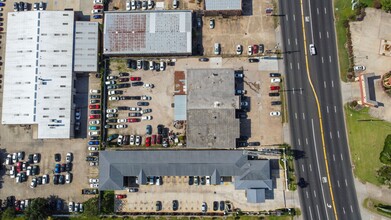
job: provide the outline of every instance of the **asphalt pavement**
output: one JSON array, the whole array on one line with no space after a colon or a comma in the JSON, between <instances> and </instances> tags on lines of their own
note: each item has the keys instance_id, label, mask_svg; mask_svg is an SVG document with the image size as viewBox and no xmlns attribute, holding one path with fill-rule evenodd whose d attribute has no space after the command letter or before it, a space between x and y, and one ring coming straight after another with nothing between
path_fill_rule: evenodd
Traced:
<instances>
[{"instance_id":1,"label":"asphalt pavement","mask_svg":"<svg viewBox=\"0 0 391 220\"><path fill-rule=\"evenodd\" d=\"M304 156L296 160L296 172L298 179L303 178L305 183L299 190L302 212L305 219L361 219L352 173L344 121L344 115L341 97L337 55L332 5L331 1L309 0L294 0L290 1L280 0L280 10L279 14L281 23L283 39L283 49L285 62L287 94L292 145L295 150L303 152ZM309 44L315 44L317 54L313 56L305 52ZM318 103L320 108L318 114ZM302 8L304 13L302 18Z\"/></svg>"}]
</instances>

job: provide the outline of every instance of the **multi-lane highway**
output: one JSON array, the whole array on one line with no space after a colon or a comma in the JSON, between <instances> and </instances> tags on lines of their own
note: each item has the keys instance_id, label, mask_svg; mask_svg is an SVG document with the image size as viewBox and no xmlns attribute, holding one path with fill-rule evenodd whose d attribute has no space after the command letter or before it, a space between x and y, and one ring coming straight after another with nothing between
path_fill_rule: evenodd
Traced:
<instances>
[{"instance_id":1,"label":"multi-lane highway","mask_svg":"<svg viewBox=\"0 0 391 220\"><path fill-rule=\"evenodd\" d=\"M304 153L304 157L300 158L296 161L296 173L299 179L304 178L305 186L299 189L299 193L303 215L305 219L361 219L353 178L347 141L340 87L337 53L333 18L333 9L331 0L280 0L280 8L279 12L283 38L283 47L287 88L286 92L288 103L289 121L292 133L292 144L295 149ZM309 44L315 44L317 55L309 55Z\"/></svg>"}]
</instances>

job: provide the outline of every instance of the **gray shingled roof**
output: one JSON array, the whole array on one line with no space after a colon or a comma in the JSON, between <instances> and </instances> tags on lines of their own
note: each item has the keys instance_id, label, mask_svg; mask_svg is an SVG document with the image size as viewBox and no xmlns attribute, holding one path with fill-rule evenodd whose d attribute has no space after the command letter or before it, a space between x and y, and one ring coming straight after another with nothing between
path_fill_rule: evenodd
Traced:
<instances>
[{"instance_id":1,"label":"gray shingled roof","mask_svg":"<svg viewBox=\"0 0 391 220\"><path fill-rule=\"evenodd\" d=\"M265 201L265 189L248 189L247 192L247 202L252 203L260 203Z\"/></svg>"},{"instance_id":2,"label":"gray shingled roof","mask_svg":"<svg viewBox=\"0 0 391 220\"><path fill-rule=\"evenodd\" d=\"M99 190L118 190L123 189L123 176L135 176L142 177L141 184L147 176L211 176L211 182L215 184L219 183L221 176L233 176L238 183L238 189L246 189L246 185L252 188L263 188L272 189L272 182L270 178L270 165L269 160L248 160L248 156L243 154L243 151L207 150L167 150L165 151L156 150L152 151L104 151L100 153L100 160L99 164L100 176Z\"/></svg>"}]
</instances>

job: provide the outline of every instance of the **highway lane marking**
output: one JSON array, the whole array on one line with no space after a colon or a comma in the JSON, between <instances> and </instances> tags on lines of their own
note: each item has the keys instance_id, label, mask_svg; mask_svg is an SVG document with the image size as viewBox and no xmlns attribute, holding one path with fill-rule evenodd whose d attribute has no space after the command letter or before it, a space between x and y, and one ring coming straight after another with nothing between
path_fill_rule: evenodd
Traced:
<instances>
[{"instance_id":1,"label":"highway lane marking","mask_svg":"<svg viewBox=\"0 0 391 220\"><path fill-rule=\"evenodd\" d=\"M309 198L309 194L307 190L306 192L307 198Z\"/></svg>"},{"instance_id":2,"label":"highway lane marking","mask_svg":"<svg viewBox=\"0 0 391 220\"><path fill-rule=\"evenodd\" d=\"M335 162L335 154L333 154L333 159Z\"/></svg>"},{"instance_id":3,"label":"highway lane marking","mask_svg":"<svg viewBox=\"0 0 391 220\"><path fill-rule=\"evenodd\" d=\"M320 30L319 33L319 37L321 40L322 36Z\"/></svg>"},{"instance_id":4,"label":"highway lane marking","mask_svg":"<svg viewBox=\"0 0 391 220\"><path fill-rule=\"evenodd\" d=\"M347 180L345 178L345 185L348 186Z\"/></svg>"},{"instance_id":5,"label":"highway lane marking","mask_svg":"<svg viewBox=\"0 0 391 220\"><path fill-rule=\"evenodd\" d=\"M330 130L330 139L332 139L332 132Z\"/></svg>"},{"instance_id":6,"label":"highway lane marking","mask_svg":"<svg viewBox=\"0 0 391 220\"><path fill-rule=\"evenodd\" d=\"M309 205L308 209L309 207L309 210L310 214L312 220L313 218L311 210L311 207Z\"/></svg>"},{"instance_id":7,"label":"highway lane marking","mask_svg":"<svg viewBox=\"0 0 391 220\"><path fill-rule=\"evenodd\" d=\"M304 18L304 11L303 0L300 0L301 16L301 18L302 22L301 22L303 34L304 50L307 77L316 102L318 115L319 119L319 125L321 137L321 141L323 150L323 157L325 165L327 177L329 183L328 186L331 198L331 204L333 208L333 212L336 220L338 220L338 214L336 208L333 190L331 181L327 155L326 150L326 146L322 121L322 117L319 99L312 81L309 66L309 61L307 47L307 43ZM320 175L319 160L316 149L316 142L315 144L315 148L316 158L318 166L318 171ZM315 139L315 134L313 122L313 118L312 121L312 126L314 141ZM323 184L321 184L323 199L325 199L324 193ZM328 220L329 218L327 208L325 208L326 216Z\"/></svg>"},{"instance_id":8,"label":"highway lane marking","mask_svg":"<svg viewBox=\"0 0 391 220\"><path fill-rule=\"evenodd\" d=\"M340 137L339 130L337 130L337 135L339 139Z\"/></svg>"},{"instance_id":9,"label":"highway lane marking","mask_svg":"<svg viewBox=\"0 0 391 220\"><path fill-rule=\"evenodd\" d=\"M302 169L304 173L305 172L303 163L302 165Z\"/></svg>"},{"instance_id":10,"label":"highway lane marking","mask_svg":"<svg viewBox=\"0 0 391 220\"><path fill-rule=\"evenodd\" d=\"M300 63L297 63L297 67L299 71L300 69Z\"/></svg>"},{"instance_id":11,"label":"highway lane marking","mask_svg":"<svg viewBox=\"0 0 391 220\"><path fill-rule=\"evenodd\" d=\"M326 81L324 81L324 88L326 88Z\"/></svg>"},{"instance_id":12,"label":"highway lane marking","mask_svg":"<svg viewBox=\"0 0 391 220\"><path fill-rule=\"evenodd\" d=\"M305 120L305 114L303 113L302 112L303 120Z\"/></svg>"},{"instance_id":13,"label":"highway lane marking","mask_svg":"<svg viewBox=\"0 0 391 220\"><path fill-rule=\"evenodd\" d=\"M341 152L341 159L343 162L343 156Z\"/></svg>"},{"instance_id":14,"label":"highway lane marking","mask_svg":"<svg viewBox=\"0 0 391 220\"><path fill-rule=\"evenodd\" d=\"M297 120L297 113L295 111L295 117Z\"/></svg>"},{"instance_id":15,"label":"highway lane marking","mask_svg":"<svg viewBox=\"0 0 391 220\"><path fill-rule=\"evenodd\" d=\"M322 63L324 63L324 61L323 57L321 57Z\"/></svg>"},{"instance_id":16,"label":"highway lane marking","mask_svg":"<svg viewBox=\"0 0 391 220\"><path fill-rule=\"evenodd\" d=\"M305 138L306 145L308 145L308 138Z\"/></svg>"},{"instance_id":17,"label":"highway lane marking","mask_svg":"<svg viewBox=\"0 0 391 220\"><path fill-rule=\"evenodd\" d=\"M325 6L324 11L324 13L327 14L327 8Z\"/></svg>"},{"instance_id":18,"label":"highway lane marking","mask_svg":"<svg viewBox=\"0 0 391 220\"><path fill-rule=\"evenodd\" d=\"M290 39L288 37L288 45L290 45Z\"/></svg>"},{"instance_id":19,"label":"highway lane marking","mask_svg":"<svg viewBox=\"0 0 391 220\"><path fill-rule=\"evenodd\" d=\"M318 175L321 176L322 176L320 170L319 160L317 150L317 146L315 136L314 123L312 118L311 121L313 137L313 140L315 152L316 159L318 171ZM323 198L324 200L325 198L323 186L323 184L320 184ZM326 208L326 214L328 220L329 218L328 213ZM330 182L330 178L328 178L329 183ZM334 206L334 201L333 204Z\"/></svg>"},{"instance_id":20,"label":"highway lane marking","mask_svg":"<svg viewBox=\"0 0 391 220\"><path fill-rule=\"evenodd\" d=\"M292 69L292 66L293 68L291 61L290 63L290 69Z\"/></svg>"},{"instance_id":21,"label":"highway lane marking","mask_svg":"<svg viewBox=\"0 0 391 220\"><path fill-rule=\"evenodd\" d=\"M313 165L309 164L310 171L312 172L312 166Z\"/></svg>"},{"instance_id":22,"label":"highway lane marking","mask_svg":"<svg viewBox=\"0 0 391 220\"><path fill-rule=\"evenodd\" d=\"M340 183L338 179L337 181L338 187L340 187Z\"/></svg>"},{"instance_id":23,"label":"highway lane marking","mask_svg":"<svg viewBox=\"0 0 391 220\"><path fill-rule=\"evenodd\" d=\"M296 37L295 40L295 44L298 45L298 42Z\"/></svg>"},{"instance_id":24,"label":"highway lane marking","mask_svg":"<svg viewBox=\"0 0 391 220\"><path fill-rule=\"evenodd\" d=\"M318 205L316 205L318 214L319 218L320 216L320 214Z\"/></svg>"},{"instance_id":25,"label":"highway lane marking","mask_svg":"<svg viewBox=\"0 0 391 220\"><path fill-rule=\"evenodd\" d=\"M329 61L331 64L331 56L329 56Z\"/></svg>"},{"instance_id":26,"label":"highway lane marking","mask_svg":"<svg viewBox=\"0 0 391 220\"><path fill-rule=\"evenodd\" d=\"M319 8L317 8L317 13L319 16Z\"/></svg>"},{"instance_id":27,"label":"highway lane marking","mask_svg":"<svg viewBox=\"0 0 391 220\"><path fill-rule=\"evenodd\" d=\"M336 114L337 111L336 106L334 106L334 110Z\"/></svg>"},{"instance_id":28,"label":"highway lane marking","mask_svg":"<svg viewBox=\"0 0 391 220\"><path fill-rule=\"evenodd\" d=\"M331 81L332 85L332 87L334 87L334 83L335 82Z\"/></svg>"},{"instance_id":29,"label":"highway lane marking","mask_svg":"<svg viewBox=\"0 0 391 220\"><path fill-rule=\"evenodd\" d=\"M301 87L300 89L300 93L302 96L303 92L303 89Z\"/></svg>"},{"instance_id":30,"label":"highway lane marking","mask_svg":"<svg viewBox=\"0 0 391 220\"><path fill-rule=\"evenodd\" d=\"M300 137L298 140L298 145L301 145L300 142L301 144Z\"/></svg>"},{"instance_id":31,"label":"highway lane marking","mask_svg":"<svg viewBox=\"0 0 391 220\"><path fill-rule=\"evenodd\" d=\"M327 111L327 113L329 113L329 109L327 105L326 107Z\"/></svg>"},{"instance_id":32,"label":"highway lane marking","mask_svg":"<svg viewBox=\"0 0 391 220\"><path fill-rule=\"evenodd\" d=\"M353 208L351 204L350 207L352 214L353 212Z\"/></svg>"},{"instance_id":33,"label":"highway lane marking","mask_svg":"<svg viewBox=\"0 0 391 220\"><path fill-rule=\"evenodd\" d=\"M343 206L343 211L345 215L346 213L344 207Z\"/></svg>"},{"instance_id":34,"label":"highway lane marking","mask_svg":"<svg viewBox=\"0 0 391 220\"><path fill-rule=\"evenodd\" d=\"M288 21L288 16L286 16L286 21Z\"/></svg>"},{"instance_id":35,"label":"highway lane marking","mask_svg":"<svg viewBox=\"0 0 391 220\"><path fill-rule=\"evenodd\" d=\"M317 195L315 189L313 192L314 192L314 196L316 199Z\"/></svg>"},{"instance_id":36,"label":"highway lane marking","mask_svg":"<svg viewBox=\"0 0 391 220\"><path fill-rule=\"evenodd\" d=\"M327 30L326 35L327 33L327 38L329 38L329 32Z\"/></svg>"},{"instance_id":37,"label":"highway lane marking","mask_svg":"<svg viewBox=\"0 0 391 220\"><path fill-rule=\"evenodd\" d=\"M292 88L293 94L295 94L295 90L296 89Z\"/></svg>"},{"instance_id":38,"label":"highway lane marking","mask_svg":"<svg viewBox=\"0 0 391 220\"><path fill-rule=\"evenodd\" d=\"M295 22L295 14L293 14L293 19Z\"/></svg>"}]
</instances>

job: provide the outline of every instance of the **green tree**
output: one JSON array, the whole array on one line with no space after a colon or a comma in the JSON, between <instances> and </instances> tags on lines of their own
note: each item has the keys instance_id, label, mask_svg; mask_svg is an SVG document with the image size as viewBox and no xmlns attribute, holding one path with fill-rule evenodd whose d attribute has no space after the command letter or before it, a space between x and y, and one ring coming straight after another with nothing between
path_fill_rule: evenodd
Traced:
<instances>
[{"instance_id":1,"label":"green tree","mask_svg":"<svg viewBox=\"0 0 391 220\"><path fill-rule=\"evenodd\" d=\"M94 197L90 199L83 203L84 212L83 215L87 217L93 217L98 215L99 214L98 203L98 197Z\"/></svg>"},{"instance_id":2,"label":"green tree","mask_svg":"<svg viewBox=\"0 0 391 220\"><path fill-rule=\"evenodd\" d=\"M114 212L114 191L104 191L103 193L103 197L101 201L101 209L102 213L106 214L110 214Z\"/></svg>"},{"instance_id":3,"label":"green tree","mask_svg":"<svg viewBox=\"0 0 391 220\"><path fill-rule=\"evenodd\" d=\"M381 0L382 9L386 11L387 12L391 11L391 0Z\"/></svg>"},{"instance_id":4,"label":"green tree","mask_svg":"<svg viewBox=\"0 0 391 220\"><path fill-rule=\"evenodd\" d=\"M48 200L44 198L36 198L32 200L25 212L26 219L33 220L46 220L48 217L50 213L49 214Z\"/></svg>"},{"instance_id":5,"label":"green tree","mask_svg":"<svg viewBox=\"0 0 391 220\"><path fill-rule=\"evenodd\" d=\"M380 158L379 158L382 163L389 165L391 165L391 135L388 135L385 140L383 149L381 153L380 154Z\"/></svg>"},{"instance_id":6,"label":"green tree","mask_svg":"<svg viewBox=\"0 0 391 220\"><path fill-rule=\"evenodd\" d=\"M391 187L391 167L389 166L382 166L377 172L377 177L380 183L388 186Z\"/></svg>"},{"instance_id":7,"label":"green tree","mask_svg":"<svg viewBox=\"0 0 391 220\"><path fill-rule=\"evenodd\" d=\"M2 213L1 218L3 220L11 220L15 218L16 216L16 212L14 208L10 207L8 208Z\"/></svg>"}]
</instances>

